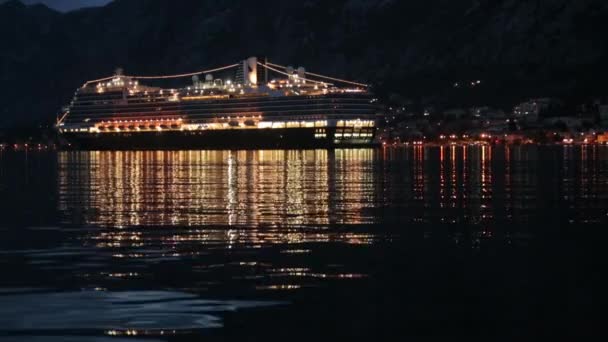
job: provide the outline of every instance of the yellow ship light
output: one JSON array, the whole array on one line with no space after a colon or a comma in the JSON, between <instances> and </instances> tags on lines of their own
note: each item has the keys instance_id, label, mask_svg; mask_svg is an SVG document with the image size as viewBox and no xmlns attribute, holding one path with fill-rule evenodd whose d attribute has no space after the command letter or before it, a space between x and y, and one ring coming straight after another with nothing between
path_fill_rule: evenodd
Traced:
<instances>
[{"instance_id":1,"label":"yellow ship light","mask_svg":"<svg viewBox=\"0 0 608 342\"><path fill-rule=\"evenodd\" d=\"M337 127L374 127L376 123L372 120L362 120L358 119L356 120L341 120L337 122Z\"/></svg>"},{"instance_id":2,"label":"yellow ship light","mask_svg":"<svg viewBox=\"0 0 608 342\"><path fill-rule=\"evenodd\" d=\"M203 95L199 96L186 96L181 98L181 100L186 101L200 100L217 99L224 99L229 98L229 95Z\"/></svg>"}]
</instances>

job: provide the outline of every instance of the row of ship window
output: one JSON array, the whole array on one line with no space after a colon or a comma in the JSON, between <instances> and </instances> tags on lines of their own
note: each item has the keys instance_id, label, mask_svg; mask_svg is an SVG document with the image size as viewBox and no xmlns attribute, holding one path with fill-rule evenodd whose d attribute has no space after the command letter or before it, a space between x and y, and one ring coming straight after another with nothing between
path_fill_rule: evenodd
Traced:
<instances>
[{"instance_id":1,"label":"row of ship window","mask_svg":"<svg viewBox=\"0 0 608 342\"><path fill-rule=\"evenodd\" d=\"M85 108L81 106L74 106L69 110L75 114L105 114L109 112L120 112L124 114L132 114L141 115L147 113L170 112L179 112L187 115L223 113L226 114L252 113L262 112L266 113L281 112L321 111L366 111L372 113L376 111L374 107L363 105L351 105L336 107L302 105L294 106L280 106L270 107L270 106L251 108L237 107L215 108L186 108L180 107L173 108L153 107L145 108L129 107L121 108L117 107L103 108Z\"/></svg>"},{"instance_id":2,"label":"row of ship window","mask_svg":"<svg viewBox=\"0 0 608 342\"><path fill-rule=\"evenodd\" d=\"M238 100L230 99L207 98L194 100L188 99L179 101L180 103L184 103L219 104L241 105L245 104L260 103L274 105L278 103L312 103L324 103L324 104L356 102L365 103L371 103L370 99L365 98L323 99L315 99L314 101L304 98L280 98L276 99L260 98L251 98ZM103 102L124 103L125 98L118 96L89 98L83 97L77 97L72 99L73 102L88 103L99 103ZM177 101L169 101L170 98L166 97L137 97L139 98L128 97L127 99L129 103L142 102L146 102L150 100L161 100L158 102L167 102L169 103Z\"/></svg>"}]
</instances>

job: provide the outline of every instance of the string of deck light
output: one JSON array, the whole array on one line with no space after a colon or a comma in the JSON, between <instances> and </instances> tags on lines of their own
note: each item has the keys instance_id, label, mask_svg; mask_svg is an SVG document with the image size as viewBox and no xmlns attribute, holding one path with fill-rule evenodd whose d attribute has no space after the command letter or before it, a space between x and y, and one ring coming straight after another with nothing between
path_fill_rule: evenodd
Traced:
<instances>
[{"instance_id":1,"label":"string of deck light","mask_svg":"<svg viewBox=\"0 0 608 342\"><path fill-rule=\"evenodd\" d=\"M349 81L347 80L335 78L318 74L313 73L306 71L305 70L305 74L312 76L326 79L338 82L340 82L354 85L368 88L370 86L369 85L361 83ZM284 69L287 69L288 67L268 62L267 64L276 67Z\"/></svg>"},{"instance_id":2,"label":"string of deck light","mask_svg":"<svg viewBox=\"0 0 608 342\"><path fill-rule=\"evenodd\" d=\"M194 72L190 73L182 74L171 75L155 76L125 76L127 77L137 79L169 79L186 77L198 75L211 73L221 71L239 66L241 64L239 63L235 64L234 64L226 66L213 69Z\"/></svg>"},{"instance_id":3,"label":"string of deck light","mask_svg":"<svg viewBox=\"0 0 608 342\"><path fill-rule=\"evenodd\" d=\"M260 62L258 62L259 65L270 70L286 76L290 77L294 76L288 73L284 72L269 66ZM330 85L334 85L333 84L325 82L312 80L304 78L300 78L298 79L302 80L306 82L309 82L317 84L320 84L324 86Z\"/></svg>"},{"instance_id":4,"label":"string of deck light","mask_svg":"<svg viewBox=\"0 0 608 342\"><path fill-rule=\"evenodd\" d=\"M169 75L147 76L139 76L125 75L125 77L136 79L171 79L180 78L216 72L238 67L241 63L237 63L217 68L193 72L189 73ZM322 75L305 71L305 74L312 76L353 85L369 88L369 85L337 78ZM269 62L265 63L258 62L259 65L270 70L286 76L290 77L293 75L277 69L272 67L287 69L287 67ZM88 81L83 85L86 86L92 83L97 83L113 79L119 75L117 75L107 77ZM325 82L302 78L302 80L317 84L326 85L333 85L333 84Z\"/></svg>"},{"instance_id":5,"label":"string of deck light","mask_svg":"<svg viewBox=\"0 0 608 342\"><path fill-rule=\"evenodd\" d=\"M124 75L124 77L135 79L169 79L180 78L198 75L211 73L221 71L239 66L241 64L239 63L226 66L213 69L194 72L190 73L170 75L154 76L140 76ZM99 79L87 81L83 86L86 86L92 83L97 83L113 79L122 75L115 75L113 76L107 77Z\"/></svg>"}]
</instances>

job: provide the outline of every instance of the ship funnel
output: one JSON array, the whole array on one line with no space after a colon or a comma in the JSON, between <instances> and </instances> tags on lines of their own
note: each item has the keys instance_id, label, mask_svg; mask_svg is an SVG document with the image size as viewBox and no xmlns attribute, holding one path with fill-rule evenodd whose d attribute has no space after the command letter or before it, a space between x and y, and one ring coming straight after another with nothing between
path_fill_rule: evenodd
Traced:
<instances>
[{"instance_id":1,"label":"ship funnel","mask_svg":"<svg viewBox=\"0 0 608 342\"><path fill-rule=\"evenodd\" d=\"M301 80L305 80L306 78L306 72L304 67L298 67L297 70L297 74L298 76ZM303 82L305 81L301 81Z\"/></svg>"},{"instance_id":2,"label":"ship funnel","mask_svg":"<svg viewBox=\"0 0 608 342\"><path fill-rule=\"evenodd\" d=\"M258 84L258 75L257 70L258 64L257 66L258 61L257 57L251 57L243 62L243 73L245 84L255 86Z\"/></svg>"}]
</instances>

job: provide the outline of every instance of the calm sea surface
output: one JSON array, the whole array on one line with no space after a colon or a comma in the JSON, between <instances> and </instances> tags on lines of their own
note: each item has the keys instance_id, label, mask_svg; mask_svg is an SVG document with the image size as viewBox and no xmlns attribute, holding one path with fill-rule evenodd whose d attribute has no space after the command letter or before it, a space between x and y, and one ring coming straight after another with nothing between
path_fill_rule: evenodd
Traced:
<instances>
[{"instance_id":1,"label":"calm sea surface","mask_svg":"<svg viewBox=\"0 0 608 342\"><path fill-rule=\"evenodd\" d=\"M430 147L350 150L127 152L0 152L0 341L99 341L342 340L365 338L369 340L442 340L457 337L479 337L494 340L534 339L547 336L578 337L595 335L599 317L594 315L594 285L600 278L608 217L608 147Z\"/></svg>"}]
</instances>

